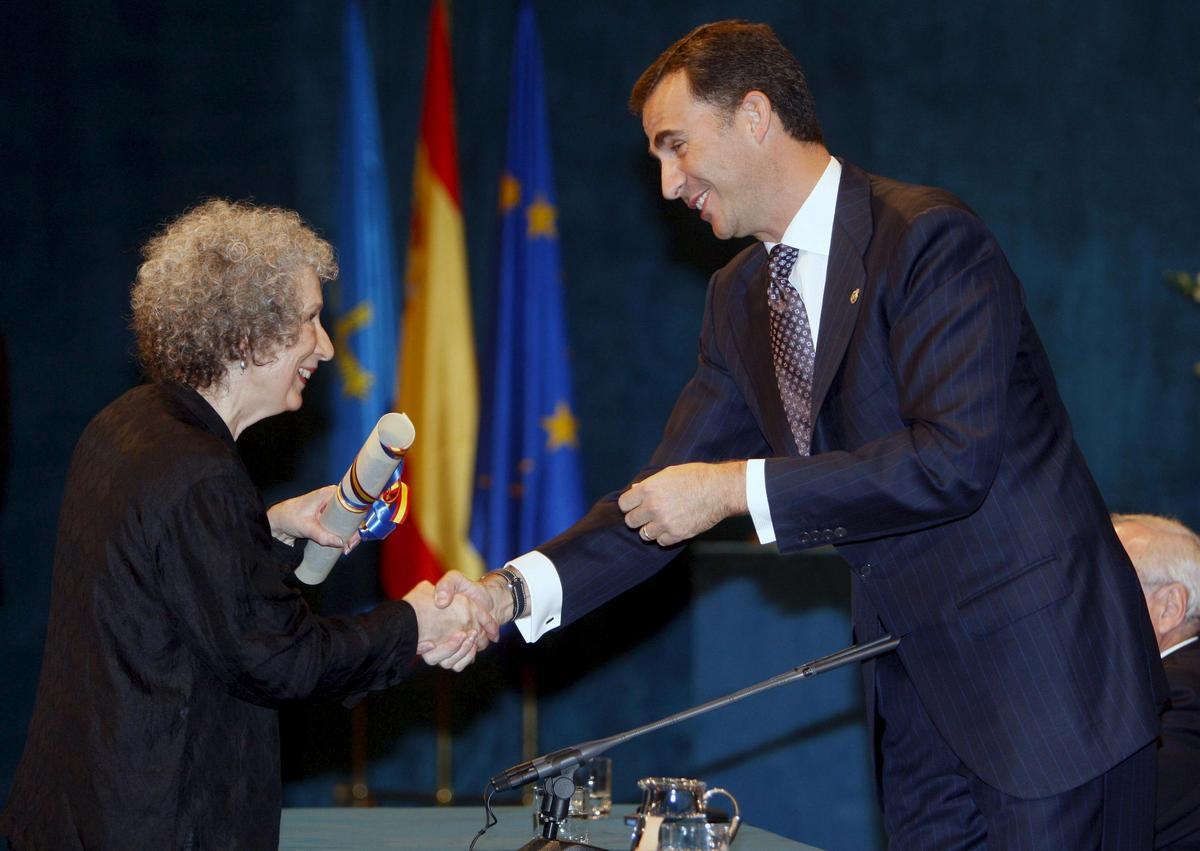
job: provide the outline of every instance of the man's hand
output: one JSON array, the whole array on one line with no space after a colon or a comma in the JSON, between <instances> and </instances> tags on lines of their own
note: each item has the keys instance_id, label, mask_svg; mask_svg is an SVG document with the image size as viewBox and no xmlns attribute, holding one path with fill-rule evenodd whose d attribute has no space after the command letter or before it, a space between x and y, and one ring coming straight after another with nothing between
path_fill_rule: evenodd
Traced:
<instances>
[{"instance_id":1,"label":"man's hand","mask_svg":"<svg viewBox=\"0 0 1200 851\"><path fill-rule=\"evenodd\" d=\"M267 512L272 536L290 546L298 538L310 539L326 547L341 547L346 554L360 542L357 530L348 542L326 529L320 522L320 514L334 497L336 486L330 485L282 502L270 507Z\"/></svg>"},{"instance_id":2,"label":"man's hand","mask_svg":"<svg viewBox=\"0 0 1200 851\"><path fill-rule=\"evenodd\" d=\"M668 467L632 486L619 497L618 505L625 514L626 525L637 530L642 538L665 547L687 540L707 530L727 517L746 513L746 464L743 460L716 464L691 463Z\"/></svg>"},{"instance_id":3,"label":"man's hand","mask_svg":"<svg viewBox=\"0 0 1200 851\"><path fill-rule=\"evenodd\" d=\"M462 594L440 608L434 601L434 586L427 581L421 581L402 598L411 605L416 613L418 626L417 652L427 663L460 672L475 660L476 653L488 646L489 623L494 631L495 623L490 614L480 611L468 596Z\"/></svg>"},{"instance_id":4,"label":"man's hand","mask_svg":"<svg viewBox=\"0 0 1200 851\"><path fill-rule=\"evenodd\" d=\"M499 635L499 625L510 621L513 616L511 595L505 582L495 574L489 573L476 583L457 571L451 569L440 579L436 587L435 602L440 607L448 606L460 596L465 596L490 617L491 630L487 634L492 641L497 640Z\"/></svg>"}]
</instances>

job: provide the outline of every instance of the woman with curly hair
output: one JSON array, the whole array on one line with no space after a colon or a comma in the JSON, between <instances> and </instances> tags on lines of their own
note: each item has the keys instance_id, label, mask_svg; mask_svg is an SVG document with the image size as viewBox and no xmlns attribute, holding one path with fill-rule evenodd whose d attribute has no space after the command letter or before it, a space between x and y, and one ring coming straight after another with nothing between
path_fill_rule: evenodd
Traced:
<instances>
[{"instance_id":1,"label":"woman with curly hair","mask_svg":"<svg viewBox=\"0 0 1200 851\"><path fill-rule=\"evenodd\" d=\"M16 848L264 848L277 846L281 797L277 706L305 698L356 698L399 681L418 652L430 663L460 669L495 635L495 622L464 603L443 610L434 605L431 584L422 582L405 597L353 618L323 618L312 613L290 581L303 553L296 539L311 538L329 547L344 544L317 521L333 489L321 489L265 509L235 447L239 434L257 420L302 406L305 386L335 353L321 322L321 284L337 274L332 248L289 211L213 199L177 218L146 245L131 298L139 358L151 383L132 389L103 410L84 431L72 459L60 515L46 648L33 721L0 829Z\"/></svg>"}]
</instances>

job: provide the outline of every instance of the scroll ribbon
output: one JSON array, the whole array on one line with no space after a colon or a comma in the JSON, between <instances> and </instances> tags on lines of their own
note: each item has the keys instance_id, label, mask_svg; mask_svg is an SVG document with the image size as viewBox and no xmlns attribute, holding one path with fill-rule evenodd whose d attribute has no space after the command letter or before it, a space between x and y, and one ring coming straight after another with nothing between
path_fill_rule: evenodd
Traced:
<instances>
[{"instance_id":1,"label":"scroll ribbon","mask_svg":"<svg viewBox=\"0 0 1200 851\"><path fill-rule=\"evenodd\" d=\"M399 525L403 523L406 518L408 507L408 487L401 479L403 471L403 460L389 480L385 489L374 502L359 528L360 535L363 540L379 541L385 538Z\"/></svg>"}]
</instances>

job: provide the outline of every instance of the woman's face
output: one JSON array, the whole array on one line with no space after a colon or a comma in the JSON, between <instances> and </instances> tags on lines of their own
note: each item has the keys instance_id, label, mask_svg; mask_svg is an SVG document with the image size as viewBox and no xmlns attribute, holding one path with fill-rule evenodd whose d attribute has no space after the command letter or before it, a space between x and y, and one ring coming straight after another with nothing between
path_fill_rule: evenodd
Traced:
<instances>
[{"instance_id":1,"label":"woman's face","mask_svg":"<svg viewBox=\"0 0 1200 851\"><path fill-rule=\"evenodd\" d=\"M280 349L269 362L261 366L252 365L247 358L247 378L251 379L251 395L263 407L261 418L285 411L297 411L303 404L302 392L320 363L330 360L334 353L332 342L319 320L323 302L319 279L311 268L306 268L296 277L297 294L302 305L301 322L295 342L290 346Z\"/></svg>"}]
</instances>

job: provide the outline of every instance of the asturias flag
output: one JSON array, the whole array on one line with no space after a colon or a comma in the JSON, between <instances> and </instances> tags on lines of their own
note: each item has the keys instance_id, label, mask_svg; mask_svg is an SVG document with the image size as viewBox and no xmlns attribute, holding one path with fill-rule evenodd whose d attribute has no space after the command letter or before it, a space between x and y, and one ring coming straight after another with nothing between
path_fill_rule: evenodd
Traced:
<instances>
[{"instance_id":1,"label":"asturias flag","mask_svg":"<svg viewBox=\"0 0 1200 851\"><path fill-rule=\"evenodd\" d=\"M335 294L332 329L336 356L333 362L339 376L331 451L331 480L339 481L378 419L392 408L395 382L396 312L395 301L396 279L392 245L392 227L371 58L365 36L362 16L357 0L350 0L346 6L344 38L344 99L341 131L339 221L337 240L340 269L340 290Z\"/></svg>"},{"instance_id":2,"label":"asturias flag","mask_svg":"<svg viewBox=\"0 0 1200 851\"><path fill-rule=\"evenodd\" d=\"M540 40L531 2L526 1L519 10L510 95L506 164L500 183L501 227L497 283L492 310L493 322L483 385L484 401L470 536L490 569L564 530L584 513L577 422L573 411L568 347L563 312L557 216L542 71Z\"/></svg>"},{"instance_id":3,"label":"asturias flag","mask_svg":"<svg viewBox=\"0 0 1200 851\"><path fill-rule=\"evenodd\" d=\"M472 479L478 423L478 392L458 170L450 50L442 0L432 3L421 126L415 161L412 216L402 350L399 358L398 409L408 414L416 427L416 439L405 460L404 480L409 483L409 518L382 543L382 584L388 597L400 597L419 579L437 580L445 570L455 568L474 578L482 574L480 557L468 539Z\"/></svg>"}]
</instances>

